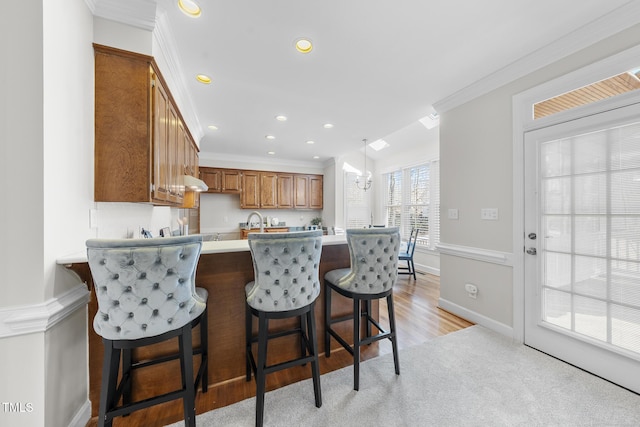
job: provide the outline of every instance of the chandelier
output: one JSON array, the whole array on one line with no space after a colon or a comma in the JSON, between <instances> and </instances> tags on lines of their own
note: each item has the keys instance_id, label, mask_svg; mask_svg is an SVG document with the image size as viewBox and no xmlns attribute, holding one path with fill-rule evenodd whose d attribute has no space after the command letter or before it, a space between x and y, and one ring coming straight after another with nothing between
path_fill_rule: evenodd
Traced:
<instances>
[{"instance_id":1,"label":"chandelier","mask_svg":"<svg viewBox=\"0 0 640 427\"><path fill-rule=\"evenodd\" d=\"M371 176L367 171L367 139L363 139L364 147L364 170L363 174L366 175L366 179L361 183L360 176L356 176L355 183L357 188L366 191L370 188L372 184L372 180Z\"/></svg>"}]
</instances>

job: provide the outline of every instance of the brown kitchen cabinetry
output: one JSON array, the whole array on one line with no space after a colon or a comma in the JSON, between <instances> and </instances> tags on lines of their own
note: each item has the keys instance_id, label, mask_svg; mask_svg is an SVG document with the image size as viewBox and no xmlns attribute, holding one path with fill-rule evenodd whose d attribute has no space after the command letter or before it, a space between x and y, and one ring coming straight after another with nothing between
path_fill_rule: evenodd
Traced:
<instances>
[{"instance_id":1,"label":"brown kitchen cabinetry","mask_svg":"<svg viewBox=\"0 0 640 427\"><path fill-rule=\"evenodd\" d=\"M249 233L253 233L260 232L260 228L250 228L252 229L241 228L241 239L245 240L249 237L248 236ZM267 233L286 232L290 231L288 227L270 227L268 228L264 228L264 232Z\"/></svg>"},{"instance_id":2,"label":"brown kitchen cabinetry","mask_svg":"<svg viewBox=\"0 0 640 427\"><path fill-rule=\"evenodd\" d=\"M260 180L260 208L267 209L274 209L278 208L278 201L277 197L278 191L278 174L271 172L259 172Z\"/></svg>"},{"instance_id":3,"label":"brown kitchen cabinetry","mask_svg":"<svg viewBox=\"0 0 640 427\"><path fill-rule=\"evenodd\" d=\"M161 205L183 206L185 192L184 188L183 175L195 166L189 162L194 162L197 170L197 148L152 57L94 44L95 62L95 173L94 200L102 202L143 202Z\"/></svg>"},{"instance_id":4,"label":"brown kitchen cabinetry","mask_svg":"<svg viewBox=\"0 0 640 427\"><path fill-rule=\"evenodd\" d=\"M323 209L323 176L319 175L309 175L309 209Z\"/></svg>"},{"instance_id":5,"label":"brown kitchen cabinetry","mask_svg":"<svg viewBox=\"0 0 640 427\"><path fill-rule=\"evenodd\" d=\"M270 172L248 171L242 171L242 178L241 208L248 209L273 209L277 208L277 174Z\"/></svg>"},{"instance_id":6,"label":"brown kitchen cabinetry","mask_svg":"<svg viewBox=\"0 0 640 427\"><path fill-rule=\"evenodd\" d=\"M241 191L241 170L219 168L201 167L200 170L200 178L206 183L209 188L206 192L210 193L216 193L239 194Z\"/></svg>"},{"instance_id":7,"label":"brown kitchen cabinetry","mask_svg":"<svg viewBox=\"0 0 640 427\"><path fill-rule=\"evenodd\" d=\"M323 209L323 176L304 174L264 171L242 170L206 167L200 167L200 177L209 187L207 193L240 193L240 208L246 209Z\"/></svg>"},{"instance_id":8,"label":"brown kitchen cabinetry","mask_svg":"<svg viewBox=\"0 0 640 427\"><path fill-rule=\"evenodd\" d=\"M255 171L243 171L242 176L242 191L240 195L241 201L241 208L246 209L260 209L260 173Z\"/></svg>"},{"instance_id":9,"label":"brown kitchen cabinetry","mask_svg":"<svg viewBox=\"0 0 640 427\"><path fill-rule=\"evenodd\" d=\"M283 209L293 209L293 198L294 178L294 174L286 174L278 173L277 186L277 192L278 208Z\"/></svg>"},{"instance_id":10,"label":"brown kitchen cabinetry","mask_svg":"<svg viewBox=\"0 0 640 427\"><path fill-rule=\"evenodd\" d=\"M294 175L294 208L299 209L323 209L323 177L320 175Z\"/></svg>"}]
</instances>

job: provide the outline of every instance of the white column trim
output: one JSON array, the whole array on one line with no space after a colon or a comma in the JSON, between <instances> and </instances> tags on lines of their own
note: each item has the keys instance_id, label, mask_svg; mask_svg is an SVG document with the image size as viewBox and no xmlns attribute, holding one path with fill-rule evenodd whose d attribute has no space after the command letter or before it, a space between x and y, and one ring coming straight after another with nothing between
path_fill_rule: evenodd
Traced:
<instances>
[{"instance_id":1,"label":"white column trim","mask_svg":"<svg viewBox=\"0 0 640 427\"><path fill-rule=\"evenodd\" d=\"M22 335L39 332L45 332L59 322L87 304L89 300L89 292L85 284L83 283L43 303L24 306L4 308L0 310L0 339L8 337Z\"/></svg>"},{"instance_id":2,"label":"white column trim","mask_svg":"<svg viewBox=\"0 0 640 427\"><path fill-rule=\"evenodd\" d=\"M480 261L488 262L501 265L512 266L513 260L513 254L511 253L496 251L488 249L471 247L440 242L436 245L436 249L442 254L467 258Z\"/></svg>"}]
</instances>

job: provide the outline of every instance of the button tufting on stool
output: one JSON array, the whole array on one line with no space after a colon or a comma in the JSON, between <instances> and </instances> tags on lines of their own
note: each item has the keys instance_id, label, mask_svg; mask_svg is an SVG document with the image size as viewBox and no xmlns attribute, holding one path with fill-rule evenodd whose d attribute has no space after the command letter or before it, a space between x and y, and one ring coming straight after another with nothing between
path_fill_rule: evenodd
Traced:
<instances>
[{"instance_id":1,"label":"button tufting on stool","mask_svg":"<svg viewBox=\"0 0 640 427\"><path fill-rule=\"evenodd\" d=\"M201 380L203 393L208 389L207 334L207 293L205 289L195 287L195 272L202 245L201 237L190 236L154 239L91 239L86 242L88 259L99 309L93 321L94 330L102 337L105 350L98 425L111 425L114 417L174 399L183 398L186 425L195 425L195 390ZM137 402L131 402L133 382L132 370L181 358L182 389ZM179 338L182 351L178 354L157 360L134 362L131 356L132 349L175 338ZM193 350L191 342L191 328L200 324L200 349ZM193 379L193 354L201 354L201 362L194 386ZM122 375L118 385L118 375L122 352ZM118 405L122 396L122 406Z\"/></svg>"},{"instance_id":2,"label":"button tufting on stool","mask_svg":"<svg viewBox=\"0 0 640 427\"><path fill-rule=\"evenodd\" d=\"M257 387L256 398L256 426L261 426L263 422L265 383L266 374L297 365L311 363L316 407L320 407L322 403L320 386L315 319L314 314L315 301L320 293L319 278L319 264L322 246L322 230L286 233L250 233L248 237L254 268L254 280L246 285L246 355L247 359L246 374L247 381L251 380L251 372L255 375ZM301 357L290 361L284 361L268 366L266 362L267 344L268 340L291 334L299 334ZM279 331L276 336L269 336L269 319L283 319L291 317L300 317L300 327L286 331ZM253 337L253 316L258 317L258 337ZM258 342L257 361L253 354L252 344ZM313 290L306 293L307 287Z\"/></svg>"},{"instance_id":3,"label":"button tufting on stool","mask_svg":"<svg viewBox=\"0 0 640 427\"><path fill-rule=\"evenodd\" d=\"M325 356L330 358L330 338L333 337L354 356L354 390L359 390L359 346L386 338L391 341L394 358L395 372L399 375L399 368L392 289L397 277L398 268L397 264L400 245L399 228L372 228L368 229L352 229L346 231L351 267L333 270L326 273L324 277L325 289ZM331 316L331 292L336 292L353 300L353 315L334 320ZM379 324L371 317L371 300L386 298L389 312L389 332L383 330ZM332 328L333 324L353 319L353 346L348 345L344 339ZM364 319L366 336L360 337L360 321ZM371 337L371 324L380 332L376 335Z\"/></svg>"}]
</instances>

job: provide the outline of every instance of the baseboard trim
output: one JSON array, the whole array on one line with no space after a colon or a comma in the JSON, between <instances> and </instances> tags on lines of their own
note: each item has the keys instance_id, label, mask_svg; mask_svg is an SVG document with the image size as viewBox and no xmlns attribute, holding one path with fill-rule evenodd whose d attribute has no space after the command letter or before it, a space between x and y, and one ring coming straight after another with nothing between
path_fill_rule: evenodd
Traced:
<instances>
[{"instance_id":1,"label":"baseboard trim","mask_svg":"<svg viewBox=\"0 0 640 427\"><path fill-rule=\"evenodd\" d=\"M440 269L432 267L426 265L422 265L416 264L415 266L417 274L418 273L425 273L434 275L439 277L440 275Z\"/></svg>"},{"instance_id":2,"label":"baseboard trim","mask_svg":"<svg viewBox=\"0 0 640 427\"><path fill-rule=\"evenodd\" d=\"M451 313L469 321L487 328L510 338L514 338L514 332L512 327L496 321L485 316L442 298L439 298L439 307Z\"/></svg>"},{"instance_id":3,"label":"baseboard trim","mask_svg":"<svg viewBox=\"0 0 640 427\"><path fill-rule=\"evenodd\" d=\"M85 427L89 421L91 417L91 401L87 399L83 405L79 409L67 427Z\"/></svg>"},{"instance_id":4,"label":"baseboard trim","mask_svg":"<svg viewBox=\"0 0 640 427\"><path fill-rule=\"evenodd\" d=\"M512 266L513 264L513 254L511 253L497 251L481 248L470 247L459 245L444 243L441 242L436 245L437 250L442 254L466 258L503 265Z\"/></svg>"},{"instance_id":5,"label":"baseboard trim","mask_svg":"<svg viewBox=\"0 0 640 427\"><path fill-rule=\"evenodd\" d=\"M75 287L43 303L26 306L14 307L0 309L0 339L8 337L46 331L70 315L77 310L85 306L89 301L89 292L85 284L80 284Z\"/></svg>"}]
</instances>

